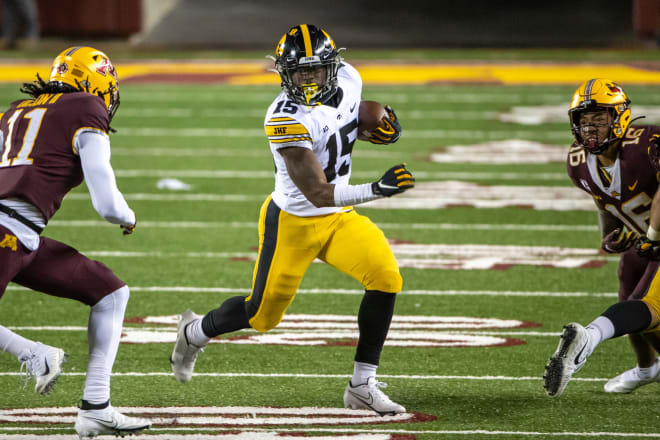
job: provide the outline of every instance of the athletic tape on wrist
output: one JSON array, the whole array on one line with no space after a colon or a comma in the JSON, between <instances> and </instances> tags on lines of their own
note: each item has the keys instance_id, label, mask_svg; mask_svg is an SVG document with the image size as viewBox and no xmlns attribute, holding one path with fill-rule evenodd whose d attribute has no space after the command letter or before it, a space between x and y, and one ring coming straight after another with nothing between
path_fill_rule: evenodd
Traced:
<instances>
[{"instance_id":1,"label":"athletic tape on wrist","mask_svg":"<svg viewBox=\"0 0 660 440\"><path fill-rule=\"evenodd\" d=\"M650 240L655 241L656 241L660 240L660 231L658 231L651 226L650 225L647 231L647 236Z\"/></svg>"},{"instance_id":2,"label":"athletic tape on wrist","mask_svg":"<svg viewBox=\"0 0 660 440\"><path fill-rule=\"evenodd\" d=\"M355 205L377 199L383 197L380 195L374 194L371 183L356 185L335 185L334 194L334 198L335 206L340 207Z\"/></svg>"}]
</instances>

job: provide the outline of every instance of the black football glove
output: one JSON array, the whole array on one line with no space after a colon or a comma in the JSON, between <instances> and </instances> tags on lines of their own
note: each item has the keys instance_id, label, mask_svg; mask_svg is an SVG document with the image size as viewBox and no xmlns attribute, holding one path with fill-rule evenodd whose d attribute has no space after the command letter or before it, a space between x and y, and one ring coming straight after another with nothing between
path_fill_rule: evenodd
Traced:
<instances>
[{"instance_id":1,"label":"black football glove","mask_svg":"<svg viewBox=\"0 0 660 440\"><path fill-rule=\"evenodd\" d=\"M634 245L638 237L635 232L626 230L623 226L620 228L616 228L603 238L601 248L608 253L621 253L627 250Z\"/></svg>"},{"instance_id":2,"label":"black football glove","mask_svg":"<svg viewBox=\"0 0 660 440\"><path fill-rule=\"evenodd\" d=\"M639 256L655 260L660 260L660 241L651 240L645 236L640 237L635 246L637 252Z\"/></svg>"},{"instance_id":3,"label":"black football glove","mask_svg":"<svg viewBox=\"0 0 660 440\"><path fill-rule=\"evenodd\" d=\"M391 168L383 175L379 181L372 183L372 191L376 194L388 197L401 193L409 189L414 187L414 178L409 170L407 170L404 163Z\"/></svg>"},{"instance_id":4,"label":"black football glove","mask_svg":"<svg viewBox=\"0 0 660 440\"><path fill-rule=\"evenodd\" d=\"M396 142L400 137L402 129L394 110L388 105L384 105L387 115L387 116L383 118L383 127L380 126L372 131L368 141L375 144L390 144Z\"/></svg>"},{"instance_id":5,"label":"black football glove","mask_svg":"<svg viewBox=\"0 0 660 440\"><path fill-rule=\"evenodd\" d=\"M649 159L656 172L660 172L660 134L653 134L650 138L649 142L648 153Z\"/></svg>"},{"instance_id":6,"label":"black football glove","mask_svg":"<svg viewBox=\"0 0 660 440\"><path fill-rule=\"evenodd\" d=\"M133 233L137 225L137 216L135 222L133 225L120 225L120 229L122 230L123 235L129 235Z\"/></svg>"}]
</instances>

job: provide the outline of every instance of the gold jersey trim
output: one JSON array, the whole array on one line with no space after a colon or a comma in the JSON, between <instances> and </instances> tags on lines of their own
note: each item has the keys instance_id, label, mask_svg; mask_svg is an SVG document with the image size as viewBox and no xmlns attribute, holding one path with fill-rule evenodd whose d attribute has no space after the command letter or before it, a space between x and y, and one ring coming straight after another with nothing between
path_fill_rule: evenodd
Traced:
<instances>
[{"instance_id":1,"label":"gold jersey trim","mask_svg":"<svg viewBox=\"0 0 660 440\"><path fill-rule=\"evenodd\" d=\"M309 136L309 132L302 124L298 123L292 124L266 125L264 126L266 134L269 138L275 136L300 135L305 135Z\"/></svg>"}]
</instances>

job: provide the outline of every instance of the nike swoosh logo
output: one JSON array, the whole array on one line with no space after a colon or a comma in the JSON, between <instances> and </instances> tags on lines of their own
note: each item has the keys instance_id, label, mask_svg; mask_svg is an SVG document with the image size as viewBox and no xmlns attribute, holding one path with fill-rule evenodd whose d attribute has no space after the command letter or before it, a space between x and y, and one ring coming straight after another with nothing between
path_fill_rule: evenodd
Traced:
<instances>
[{"instance_id":1,"label":"nike swoosh logo","mask_svg":"<svg viewBox=\"0 0 660 440\"><path fill-rule=\"evenodd\" d=\"M116 428L117 426L117 422L111 418L112 419L104 419L99 417L91 416L85 416L86 419L96 421L105 424L109 427Z\"/></svg>"},{"instance_id":2,"label":"nike swoosh logo","mask_svg":"<svg viewBox=\"0 0 660 440\"><path fill-rule=\"evenodd\" d=\"M349 392L359 400L368 405L368 406L372 406L373 404L373 397L371 393L369 393L368 398L368 400L367 400L362 396L354 392L349 390Z\"/></svg>"},{"instance_id":3,"label":"nike swoosh logo","mask_svg":"<svg viewBox=\"0 0 660 440\"><path fill-rule=\"evenodd\" d=\"M633 191L636 187L638 183L638 181L636 180L633 185L628 186L628 189L631 191Z\"/></svg>"},{"instance_id":4,"label":"nike swoosh logo","mask_svg":"<svg viewBox=\"0 0 660 440\"><path fill-rule=\"evenodd\" d=\"M350 112L352 113L354 110L357 104L358 103L354 103L352 107L350 107Z\"/></svg>"},{"instance_id":5,"label":"nike swoosh logo","mask_svg":"<svg viewBox=\"0 0 660 440\"><path fill-rule=\"evenodd\" d=\"M578 364L579 363L579 359L582 354L584 351L586 347L586 344L585 344L580 351L576 356L574 360L574 364Z\"/></svg>"}]
</instances>

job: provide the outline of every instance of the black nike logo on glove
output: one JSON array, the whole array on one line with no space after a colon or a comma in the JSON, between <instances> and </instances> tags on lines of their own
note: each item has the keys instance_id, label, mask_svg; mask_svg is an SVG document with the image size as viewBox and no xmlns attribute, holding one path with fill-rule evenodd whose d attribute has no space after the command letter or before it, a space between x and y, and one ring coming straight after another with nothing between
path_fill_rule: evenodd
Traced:
<instances>
[{"instance_id":1,"label":"black nike logo on glove","mask_svg":"<svg viewBox=\"0 0 660 440\"><path fill-rule=\"evenodd\" d=\"M354 103L353 106L350 107L350 112L352 113L354 110L357 104L358 103Z\"/></svg>"}]
</instances>

